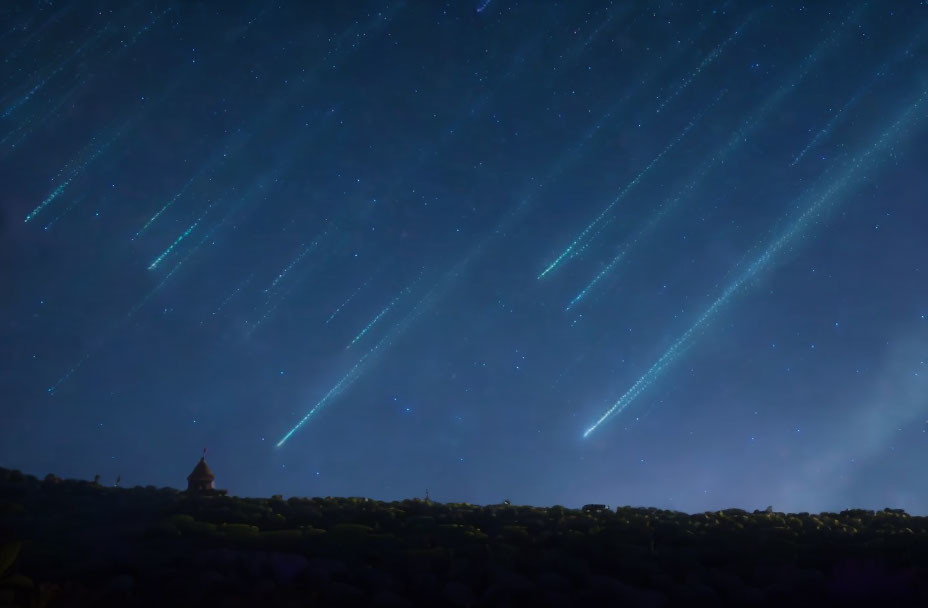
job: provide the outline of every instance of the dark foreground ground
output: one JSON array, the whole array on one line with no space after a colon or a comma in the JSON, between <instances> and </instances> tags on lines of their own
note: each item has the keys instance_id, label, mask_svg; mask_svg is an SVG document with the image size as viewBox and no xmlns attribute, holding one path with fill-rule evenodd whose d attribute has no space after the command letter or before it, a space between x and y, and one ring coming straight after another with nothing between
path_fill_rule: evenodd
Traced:
<instances>
[{"instance_id":1,"label":"dark foreground ground","mask_svg":"<svg viewBox=\"0 0 928 608\"><path fill-rule=\"evenodd\" d=\"M103 487L90 482L36 478L0 468L0 606L578 606L928 606L928 519L890 510L878 512L858 510L812 515L729 510L696 514L626 507L595 514L571 509L500 505L441 504L420 500L386 503L357 498L245 499L219 496L194 498L172 489Z\"/></svg>"}]
</instances>

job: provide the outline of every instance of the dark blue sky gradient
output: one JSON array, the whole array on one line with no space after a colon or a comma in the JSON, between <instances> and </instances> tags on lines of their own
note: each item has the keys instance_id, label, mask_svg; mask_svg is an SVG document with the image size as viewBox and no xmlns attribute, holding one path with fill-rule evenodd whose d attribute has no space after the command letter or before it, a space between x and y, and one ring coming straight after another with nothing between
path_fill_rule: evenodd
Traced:
<instances>
[{"instance_id":1,"label":"dark blue sky gradient","mask_svg":"<svg viewBox=\"0 0 928 608\"><path fill-rule=\"evenodd\" d=\"M219 486L239 495L356 495L388 500L429 494L441 502L646 505L690 511L733 507L807 511L894 507L928 513L928 176L928 2L469 2L5 2L0 17L0 465L36 473L180 487L205 446Z\"/></svg>"}]
</instances>

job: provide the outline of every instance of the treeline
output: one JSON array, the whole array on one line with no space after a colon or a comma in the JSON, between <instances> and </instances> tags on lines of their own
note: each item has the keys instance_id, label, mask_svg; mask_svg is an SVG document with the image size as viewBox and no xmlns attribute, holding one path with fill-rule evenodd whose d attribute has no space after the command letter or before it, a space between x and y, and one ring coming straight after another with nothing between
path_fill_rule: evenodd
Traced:
<instances>
[{"instance_id":1,"label":"treeline","mask_svg":"<svg viewBox=\"0 0 928 608\"><path fill-rule=\"evenodd\" d=\"M58 600L71 605L159 605L167 600L177 604L370 606L581 606L804 605L928 605L928 518L911 516L899 510L793 514L732 509L696 514L633 507L584 511L557 506L477 505L412 500L383 502L359 498L248 499L225 496L193 496L168 488L106 488L92 482L36 478L0 468L0 543L22 541L22 550L11 570L56 588Z\"/></svg>"}]
</instances>

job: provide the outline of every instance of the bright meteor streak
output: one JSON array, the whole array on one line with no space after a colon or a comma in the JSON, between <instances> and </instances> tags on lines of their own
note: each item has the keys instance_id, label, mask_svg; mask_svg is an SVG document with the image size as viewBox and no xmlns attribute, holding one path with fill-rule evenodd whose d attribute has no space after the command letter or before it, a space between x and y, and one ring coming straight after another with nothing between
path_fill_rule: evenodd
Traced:
<instances>
[{"instance_id":1,"label":"bright meteor streak","mask_svg":"<svg viewBox=\"0 0 928 608\"><path fill-rule=\"evenodd\" d=\"M585 147L599 132L630 96L626 95L601 116L575 143L560 156L544 174L546 178L532 183L528 191L511 209L504 213L495 226L479 241L447 272L401 321L396 324L348 370L344 376L289 430L277 444L278 449L326 406L332 402L357 381L369 367L375 363L381 353L390 347L414 322L452 287L458 278L466 272L472 262L476 259L494 242L509 231L532 207L538 195L554 180L560 177L567 168L582 157Z\"/></svg>"},{"instance_id":2,"label":"bright meteor streak","mask_svg":"<svg viewBox=\"0 0 928 608\"><path fill-rule=\"evenodd\" d=\"M176 194L170 199L132 236L130 240L135 240L140 236L166 211L180 198L193 183L200 174L198 171L197 174L190 178L188 180Z\"/></svg>"},{"instance_id":3,"label":"bright meteor streak","mask_svg":"<svg viewBox=\"0 0 928 608\"><path fill-rule=\"evenodd\" d=\"M625 198L628 193L650 172L652 168L662 160L678 143L684 139L706 113L719 102L726 92L724 89L707 108L695 116L678 135L633 178L603 210L600 214L593 219L556 259L538 275L537 279L542 279L559 265L574 252L609 214L612 209Z\"/></svg>"},{"instance_id":4,"label":"bright meteor streak","mask_svg":"<svg viewBox=\"0 0 928 608\"><path fill-rule=\"evenodd\" d=\"M453 286L456 281L493 241L505 235L531 209L539 193L581 157L586 146L599 132L605 123L612 118L612 112L625 100L621 100L612 110L605 113L582 135L574 145L563 153L544 174L545 178L531 185L528 192L509 210L505 212L496 225L479 241L447 272L437 282L403 319L391 327L385 335L361 357L341 378L283 437L276 445L279 449L320 411L353 385L378 358L397 339L429 308Z\"/></svg>"},{"instance_id":5,"label":"bright meteor streak","mask_svg":"<svg viewBox=\"0 0 928 608\"><path fill-rule=\"evenodd\" d=\"M374 363L379 355L384 351L414 323L435 301L450 285L472 258L467 256L416 303L414 307L376 343L360 357L357 361L305 415L301 420L288 431L276 445L279 449L285 443L314 416L322 409L356 382L367 368Z\"/></svg>"},{"instance_id":6,"label":"bright meteor streak","mask_svg":"<svg viewBox=\"0 0 928 608\"><path fill-rule=\"evenodd\" d=\"M106 141L92 152L88 158L78 164L75 168L71 170L67 178L63 181L37 206L26 216L24 222L28 223L65 192L74 179L84 171L98 158L123 134L125 128L118 131Z\"/></svg>"},{"instance_id":7,"label":"bright meteor streak","mask_svg":"<svg viewBox=\"0 0 928 608\"><path fill-rule=\"evenodd\" d=\"M289 169L298 157L298 144L303 137L295 137L288 145L279 147L280 164L255 180L247 190L226 205L225 215L203 233L199 241L193 244L151 290L126 313L109 327L54 384L47 389L49 394L55 393L59 387L75 375L91 357L95 353L100 350L116 330L124 326L184 268L188 267L188 263L206 243L215 241L215 234L240 214L242 210L266 200L268 186L278 182L280 176L285 170ZM209 206L197 222L201 222L209 210ZM332 112L327 112L322 118L332 117ZM319 123L320 128L327 123L322 119ZM185 234L192 232L192 226ZM216 204L210 202L210 207ZM265 318L270 314L266 313Z\"/></svg>"},{"instance_id":8,"label":"bright meteor streak","mask_svg":"<svg viewBox=\"0 0 928 608\"><path fill-rule=\"evenodd\" d=\"M690 345L695 334L717 315L739 290L760 272L770 266L777 256L830 208L842 202L839 197L847 194L848 188L856 183L855 177L862 169L873 170L878 160L873 157L886 152L896 143L900 132L912 132L913 122L925 118L924 115L917 116L928 96L927 90L864 152L857 156L831 184L828 188L814 199L804 212L791 223L784 233L770 243L746 270L739 275L703 313L633 385L582 435L585 439L610 417L621 412L658 379L665 370L682 355Z\"/></svg>"},{"instance_id":9,"label":"bright meteor streak","mask_svg":"<svg viewBox=\"0 0 928 608\"><path fill-rule=\"evenodd\" d=\"M182 241L192 233L205 217L214 204L211 202L197 220L195 221L180 235L158 256L154 259L148 267L148 270L154 270Z\"/></svg>"},{"instance_id":10,"label":"bright meteor streak","mask_svg":"<svg viewBox=\"0 0 928 608\"><path fill-rule=\"evenodd\" d=\"M345 349L349 349L362 339L373 327L378 321L394 307L398 300L398 298L394 298L391 302L374 317L355 337Z\"/></svg>"},{"instance_id":11,"label":"bright meteor streak","mask_svg":"<svg viewBox=\"0 0 928 608\"><path fill-rule=\"evenodd\" d=\"M406 287L389 302L355 337L348 345L345 349L350 349L358 342L377 324L379 320L392 310L401 299L410 292L415 284L419 282L417 278L415 281Z\"/></svg>"}]
</instances>

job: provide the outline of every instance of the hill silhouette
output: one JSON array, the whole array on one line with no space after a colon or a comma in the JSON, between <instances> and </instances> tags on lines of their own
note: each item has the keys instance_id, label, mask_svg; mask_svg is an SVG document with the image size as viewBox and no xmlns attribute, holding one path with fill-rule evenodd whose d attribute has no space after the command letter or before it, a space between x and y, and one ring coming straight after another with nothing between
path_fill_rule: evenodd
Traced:
<instances>
[{"instance_id":1,"label":"hill silhouette","mask_svg":"<svg viewBox=\"0 0 928 608\"><path fill-rule=\"evenodd\" d=\"M386 503L362 498L241 498L222 495L197 496L164 487L109 488L93 482L34 477L0 467L0 605L47 606L727 606L915 606L928 604L928 518L911 516L899 510L854 510L820 514L730 510L693 514L633 507L576 509L509 505L443 504L417 499Z\"/></svg>"}]
</instances>

